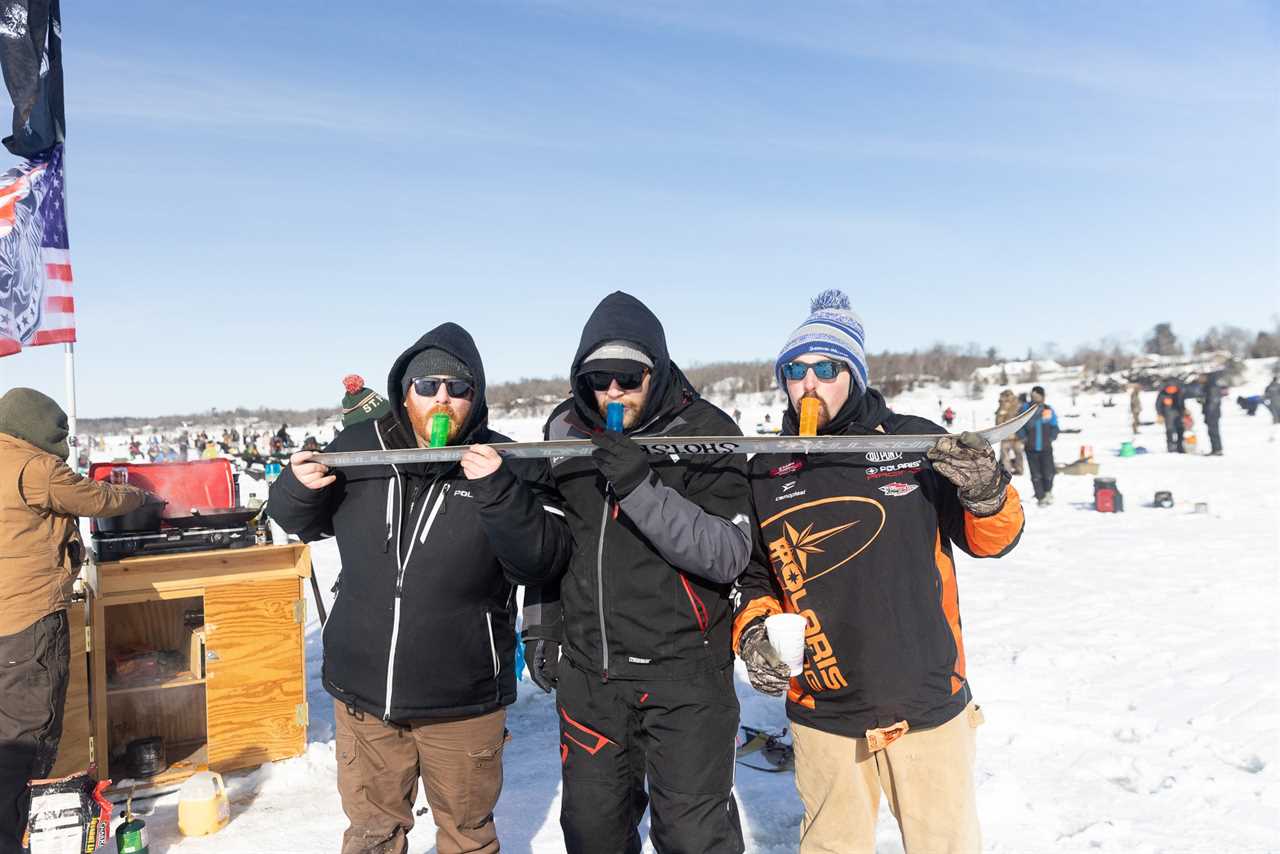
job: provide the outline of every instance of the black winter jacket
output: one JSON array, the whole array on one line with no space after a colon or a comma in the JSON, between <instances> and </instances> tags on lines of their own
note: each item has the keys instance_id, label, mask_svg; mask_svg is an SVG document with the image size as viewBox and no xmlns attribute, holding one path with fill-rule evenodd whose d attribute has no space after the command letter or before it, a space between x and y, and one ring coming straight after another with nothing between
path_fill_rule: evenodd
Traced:
<instances>
[{"instance_id":1,"label":"black winter jacket","mask_svg":"<svg viewBox=\"0 0 1280 854\"><path fill-rule=\"evenodd\" d=\"M961 711L972 697L966 674L953 546L975 557L999 557L1013 548L1022 534L1023 516L1017 492L1008 486L1003 507L991 517L977 517L961 506L955 485L934 470L924 453L873 452L816 455L756 454L748 466L758 527L753 560L740 581L741 603L735 622L735 642L753 621L783 611L804 614L807 619L804 673L792 679L786 711L791 720L828 732L860 738L869 730L907 721L913 730L943 724ZM894 414L874 389L848 403L821 435L942 434L944 429L923 418ZM795 436L798 427L794 409L789 408L782 433Z\"/></svg>"},{"instance_id":2,"label":"black winter jacket","mask_svg":"<svg viewBox=\"0 0 1280 854\"><path fill-rule=\"evenodd\" d=\"M494 475L468 481L457 463L336 468L337 481L322 490L307 490L288 469L270 488L269 514L286 529L308 541L336 535L342 562L339 592L324 628L323 685L338 700L389 721L482 714L514 701L514 584L543 582L563 569L572 545L543 460L506 460ZM418 446L402 402L401 377L412 356L431 346L445 349L467 365L477 380L473 408L453 445L510 441L488 429L483 366L471 337L455 324L444 324L424 336L397 359L388 379L391 414L347 428L324 450L337 451L407 448Z\"/></svg>"},{"instance_id":3,"label":"black winter jacket","mask_svg":"<svg viewBox=\"0 0 1280 854\"><path fill-rule=\"evenodd\" d=\"M744 459L739 456L656 457L649 480L618 502L590 457L554 459L550 467L576 547L561 584L526 593L526 619L551 620L548 614L563 610L562 653L576 666L605 679L680 679L730 664L731 585L749 560L749 501ZM668 355L664 332L658 319L640 301L618 291L601 302L586 324L570 375L577 378L583 358L604 341L619 339L636 343L654 358L650 394L637 426L628 435L719 436L742 435L730 416L700 397ZM555 408L543 431L547 439L582 438L604 428L590 390L575 385L575 395Z\"/></svg>"}]
</instances>

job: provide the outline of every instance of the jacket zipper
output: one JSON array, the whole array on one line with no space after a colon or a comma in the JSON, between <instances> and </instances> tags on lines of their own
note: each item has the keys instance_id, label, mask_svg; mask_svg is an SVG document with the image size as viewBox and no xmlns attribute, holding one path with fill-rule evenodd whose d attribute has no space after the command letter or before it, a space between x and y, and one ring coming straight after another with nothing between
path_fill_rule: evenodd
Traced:
<instances>
[{"instance_id":1,"label":"jacket zipper","mask_svg":"<svg viewBox=\"0 0 1280 854\"><path fill-rule=\"evenodd\" d=\"M492 615L490 611L486 610L485 614L493 668L493 674L495 682L495 693L500 697L501 690L498 678L500 671L500 666L496 651L496 645L493 630Z\"/></svg>"},{"instance_id":2,"label":"jacket zipper","mask_svg":"<svg viewBox=\"0 0 1280 854\"><path fill-rule=\"evenodd\" d=\"M701 633L705 639L709 623L709 616L704 603L693 589L684 572L678 570L680 581L688 598Z\"/></svg>"},{"instance_id":3,"label":"jacket zipper","mask_svg":"<svg viewBox=\"0 0 1280 854\"><path fill-rule=\"evenodd\" d=\"M609 676L609 654L605 621L605 612L603 584L603 560L605 535L610 513L612 497L612 486L607 484L605 494L597 552L597 590L599 623L601 636L602 666L601 676L603 682L607 683Z\"/></svg>"},{"instance_id":4,"label":"jacket zipper","mask_svg":"<svg viewBox=\"0 0 1280 854\"><path fill-rule=\"evenodd\" d=\"M395 665L401 609L403 583L407 566L415 546L419 541L418 536L413 536L407 551L398 564L393 612L392 632L388 657L383 720L389 722L392 705ZM423 516L426 515L426 522L420 540L424 543L427 536L444 500L447 484L442 484L433 504L430 500L432 489L437 485L433 483L428 487L424 500L423 506L413 530L414 535L423 523ZM397 557L399 557L399 538L397 537ZM430 504L431 510L427 515L427 508Z\"/></svg>"}]
</instances>

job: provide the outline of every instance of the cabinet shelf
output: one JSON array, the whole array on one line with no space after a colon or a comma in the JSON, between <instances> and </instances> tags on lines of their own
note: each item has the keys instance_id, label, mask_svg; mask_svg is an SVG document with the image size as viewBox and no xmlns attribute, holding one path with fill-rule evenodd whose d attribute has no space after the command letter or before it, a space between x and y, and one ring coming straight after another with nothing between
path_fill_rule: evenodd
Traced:
<instances>
[{"instance_id":1,"label":"cabinet shelf","mask_svg":"<svg viewBox=\"0 0 1280 854\"><path fill-rule=\"evenodd\" d=\"M197 677L189 671L184 671L179 673L155 677L144 680L131 680L130 682L113 684L109 682L107 688L107 696L113 696L204 684L206 679Z\"/></svg>"}]
</instances>

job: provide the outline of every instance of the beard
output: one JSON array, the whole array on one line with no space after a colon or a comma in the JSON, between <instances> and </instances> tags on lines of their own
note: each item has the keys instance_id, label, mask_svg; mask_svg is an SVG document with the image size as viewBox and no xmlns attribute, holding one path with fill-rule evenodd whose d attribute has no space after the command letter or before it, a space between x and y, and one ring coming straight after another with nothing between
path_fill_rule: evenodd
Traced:
<instances>
[{"instance_id":1,"label":"beard","mask_svg":"<svg viewBox=\"0 0 1280 854\"><path fill-rule=\"evenodd\" d=\"M635 426L640 416L643 400L637 403L625 397L617 401L605 401L597 403L598 413L607 424L607 407L609 402L620 402L623 406L623 429L629 429Z\"/></svg>"},{"instance_id":2,"label":"beard","mask_svg":"<svg viewBox=\"0 0 1280 854\"><path fill-rule=\"evenodd\" d=\"M451 444L457 437L462 426L461 417L447 404L435 404L424 410L406 407L418 442L421 447L428 447L430 443L431 427L431 418L438 413L443 413L449 417L449 429L446 443Z\"/></svg>"},{"instance_id":3,"label":"beard","mask_svg":"<svg viewBox=\"0 0 1280 854\"><path fill-rule=\"evenodd\" d=\"M817 400L819 405L818 420L817 426L819 430L826 426L830 423L832 417L825 402L814 392L803 394L800 400L809 399ZM796 411L797 421L799 417L800 406L796 405Z\"/></svg>"}]
</instances>

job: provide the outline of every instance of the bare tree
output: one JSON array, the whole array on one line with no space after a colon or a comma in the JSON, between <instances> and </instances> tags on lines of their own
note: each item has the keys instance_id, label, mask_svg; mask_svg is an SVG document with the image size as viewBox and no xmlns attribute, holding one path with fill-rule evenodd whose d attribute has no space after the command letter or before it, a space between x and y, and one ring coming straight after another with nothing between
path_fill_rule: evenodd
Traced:
<instances>
[{"instance_id":1,"label":"bare tree","mask_svg":"<svg viewBox=\"0 0 1280 854\"><path fill-rule=\"evenodd\" d=\"M1163 356L1180 355L1184 354L1184 348L1175 335L1169 322L1155 324L1151 337L1147 339L1144 345L1144 352Z\"/></svg>"}]
</instances>

